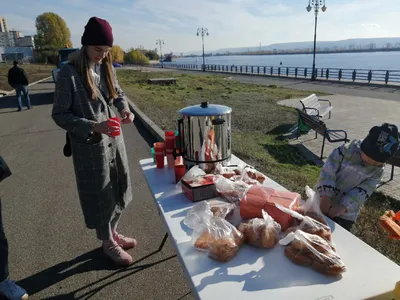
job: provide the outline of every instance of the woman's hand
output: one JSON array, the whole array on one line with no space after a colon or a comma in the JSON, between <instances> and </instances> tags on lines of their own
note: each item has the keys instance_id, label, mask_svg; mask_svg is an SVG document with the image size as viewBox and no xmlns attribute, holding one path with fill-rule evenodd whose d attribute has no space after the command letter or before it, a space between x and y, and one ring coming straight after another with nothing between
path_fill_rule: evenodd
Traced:
<instances>
[{"instance_id":1,"label":"woman's hand","mask_svg":"<svg viewBox=\"0 0 400 300\"><path fill-rule=\"evenodd\" d=\"M104 121L100 123L96 123L93 128L94 133L95 132L104 134L110 136L114 133L119 133L120 131L120 126L118 122L110 119L111 120Z\"/></svg>"},{"instance_id":2,"label":"woman's hand","mask_svg":"<svg viewBox=\"0 0 400 300\"><path fill-rule=\"evenodd\" d=\"M128 110L123 110L121 113L121 119L122 117L121 123L124 124L129 124L133 122L135 117L133 113Z\"/></svg>"},{"instance_id":3,"label":"woman's hand","mask_svg":"<svg viewBox=\"0 0 400 300\"><path fill-rule=\"evenodd\" d=\"M347 208L341 204L339 205L332 206L329 212L329 216L332 218L339 217L346 213L347 212Z\"/></svg>"}]
</instances>

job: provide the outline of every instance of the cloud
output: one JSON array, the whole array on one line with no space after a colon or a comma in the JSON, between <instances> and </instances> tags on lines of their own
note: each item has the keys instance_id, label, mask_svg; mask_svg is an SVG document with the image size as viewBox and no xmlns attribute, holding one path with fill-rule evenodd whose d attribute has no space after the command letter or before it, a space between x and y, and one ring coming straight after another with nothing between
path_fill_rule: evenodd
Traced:
<instances>
[{"instance_id":1,"label":"cloud","mask_svg":"<svg viewBox=\"0 0 400 300\"><path fill-rule=\"evenodd\" d=\"M380 28L380 25L378 24L361 24L362 27L367 28Z\"/></svg>"},{"instance_id":2,"label":"cloud","mask_svg":"<svg viewBox=\"0 0 400 300\"><path fill-rule=\"evenodd\" d=\"M94 0L60 0L56 3L51 0L21 0L8 2L1 8L11 27L22 30L27 34L35 32L34 23L37 15L47 11L53 11L65 19L71 31L74 46L79 46L84 27L88 19L94 15L108 19L112 25L116 43L126 48L142 45L147 48L156 48L156 39L160 38L165 41L164 49L176 52L196 50L201 49L201 39L195 35L198 28L203 26L209 29L210 35L205 40L206 49L213 50L222 48L256 46L261 39L263 45L295 41L309 41L313 39L314 23L313 13L306 13L305 7L307 3L289 0L171 0L167 1L155 0L101 0L102 4ZM320 13L318 21L318 40L333 40L361 37L399 36L396 27L400 7L400 2L396 0L387 0L384 4L375 0L336 0L327 2L328 10L324 13ZM387 7L391 8L388 13Z\"/></svg>"}]
</instances>

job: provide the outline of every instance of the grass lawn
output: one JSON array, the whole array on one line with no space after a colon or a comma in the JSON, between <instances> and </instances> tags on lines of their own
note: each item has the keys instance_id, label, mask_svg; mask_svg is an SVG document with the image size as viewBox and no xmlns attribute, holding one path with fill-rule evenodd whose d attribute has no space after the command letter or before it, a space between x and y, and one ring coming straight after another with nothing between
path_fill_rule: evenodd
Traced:
<instances>
[{"instance_id":1,"label":"grass lawn","mask_svg":"<svg viewBox=\"0 0 400 300\"><path fill-rule=\"evenodd\" d=\"M22 64L19 66L24 69L27 74L29 82L32 83L41 79L51 76L51 72L55 67L54 65L34 64ZM11 64L0 63L0 90L4 90L7 91L12 90L8 83L7 77L8 71L12 66Z\"/></svg>"},{"instance_id":2,"label":"grass lawn","mask_svg":"<svg viewBox=\"0 0 400 300\"><path fill-rule=\"evenodd\" d=\"M232 108L232 141L233 153L243 160L259 169L271 178L290 190L304 194L304 185L314 186L318 179L320 168L303 158L297 150L279 137L297 122L297 113L292 109L278 105L277 101L285 99L298 98L311 94L312 92L300 91L277 87L246 84L230 80L225 80L223 75L197 75L184 73L156 72L149 73L130 70L118 70L118 78L121 85L128 97L151 119L163 130L176 129L176 121L179 116L177 110L190 105L195 105L207 100L211 103L226 105ZM387 209L400 210L400 203L381 194L376 192L363 209L353 232L364 241L397 263L400 263L400 253L397 242L388 240L385 234L378 226L378 217ZM178 84L169 86L147 85L147 78L176 77Z\"/></svg>"}]
</instances>

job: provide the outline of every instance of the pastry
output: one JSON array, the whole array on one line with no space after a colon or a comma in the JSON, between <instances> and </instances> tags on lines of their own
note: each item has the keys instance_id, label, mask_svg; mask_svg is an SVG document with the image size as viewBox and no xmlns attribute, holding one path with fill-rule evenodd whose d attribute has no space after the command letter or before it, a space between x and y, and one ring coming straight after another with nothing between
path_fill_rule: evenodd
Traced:
<instances>
[{"instance_id":1,"label":"pastry","mask_svg":"<svg viewBox=\"0 0 400 300\"><path fill-rule=\"evenodd\" d=\"M264 228L261 232L260 243L262 248L272 248L278 243L279 235L276 229L272 227L267 227L269 228Z\"/></svg>"},{"instance_id":2,"label":"pastry","mask_svg":"<svg viewBox=\"0 0 400 300\"><path fill-rule=\"evenodd\" d=\"M219 261L224 262L228 261L234 257L237 253L239 249L238 245L236 244L234 240L229 238L224 238L226 239L218 239L216 240L212 243L210 245L211 252L209 253L209 257Z\"/></svg>"},{"instance_id":3,"label":"pastry","mask_svg":"<svg viewBox=\"0 0 400 300\"><path fill-rule=\"evenodd\" d=\"M311 258L308 257L303 254L302 251L298 251L298 250L291 246L287 246L289 247L286 247L284 252L285 256L289 258L290 260L299 265L306 266L312 265L313 262L312 262Z\"/></svg>"},{"instance_id":4,"label":"pastry","mask_svg":"<svg viewBox=\"0 0 400 300\"><path fill-rule=\"evenodd\" d=\"M196 248L200 249L205 250L209 249L209 244L216 240L215 239L208 231L204 231L202 235L197 239L194 245Z\"/></svg>"}]
</instances>

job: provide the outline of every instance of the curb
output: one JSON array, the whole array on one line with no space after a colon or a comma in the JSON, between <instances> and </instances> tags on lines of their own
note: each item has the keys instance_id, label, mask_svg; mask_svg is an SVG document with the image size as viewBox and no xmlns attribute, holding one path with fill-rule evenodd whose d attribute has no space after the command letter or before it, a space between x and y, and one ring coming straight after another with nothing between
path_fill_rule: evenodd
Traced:
<instances>
[{"instance_id":1,"label":"curb","mask_svg":"<svg viewBox=\"0 0 400 300\"><path fill-rule=\"evenodd\" d=\"M36 84L47 80L52 78L52 76L48 76L50 77L47 77L37 81L30 84L28 84L28 88L29 87ZM15 92L16 91L13 90L9 91L3 91L5 92L1 91L0 94L0 98L4 96L6 96Z\"/></svg>"},{"instance_id":2,"label":"curb","mask_svg":"<svg viewBox=\"0 0 400 300\"><path fill-rule=\"evenodd\" d=\"M127 101L129 105L130 109L134 114L135 115L135 119L137 118L144 126L153 136L158 142L164 142L164 138L165 134L164 131L149 118L134 104L132 100L125 96L125 98Z\"/></svg>"}]
</instances>

